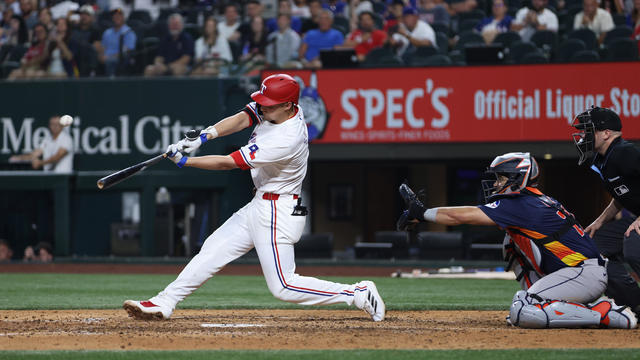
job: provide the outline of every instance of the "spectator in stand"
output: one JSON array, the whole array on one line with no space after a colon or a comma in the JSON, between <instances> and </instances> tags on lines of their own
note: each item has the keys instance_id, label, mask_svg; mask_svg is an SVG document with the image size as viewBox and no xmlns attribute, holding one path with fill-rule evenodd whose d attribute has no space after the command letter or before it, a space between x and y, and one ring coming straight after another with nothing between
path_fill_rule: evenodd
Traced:
<instances>
[{"instance_id":1,"label":"spectator in stand","mask_svg":"<svg viewBox=\"0 0 640 360\"><path fill-rule=\"evenodd\" d=\"M72 30L72 35L75 41L82 44L91 44L97 51L100 47L101 36L99 28L95 25L95 12L93 7L87 4L82 6L79 11L80 15L80 20L78 26Z\"/></svg>"},{"instance_id":2,"label":"spectator in stand","mask_svg":"<svg viewBox=\"0 0 640 360\"><path fill-rule=\"evenodd\" d=\"M55 24L53 20L51 12L49 8L44 8L42 9L41 9L38 15L39 21L39 23L43 24L47 29L50 33L55 27Z\"/></svg>"},{"instance_id":3,"label":"spectator in stand","mask_svg":"<svg viewBox=\"0 0 640 360\"><path fill-rule=\"evenodd\" d=\"M224 20L218 24L218 33L225 37L229 42L239 42L241 35L239 31L240 23L240 18L238 13L238 9L236 5L232 3L228 3L224 9Z\"/></svg>"},{"instance_id":4,"label":"spectator in stand","mask_svg":"<svg viewBox=\"0 0 640 360\"><path fill-rule=\"evenodd\" d=\"M492 5L492 17L485 18L476 26L476 30L481 33L486 43L489 44L493 41L498 34L510 31L513 18L507 14L508 10L507 6L504 0L493 0Z\"/></svg>"},{"instance_id":5,"label":"spectator in stand","mask_svg":"<svg viewBox=\"0 0 640 360\"><path fill-rule=\"evenodd\" d=\"M368 0L351 0L349 3L349 7L348 11L349 15L349 32L350 32L358 28L359 17L361 13L367 11L373 13L374 11L372 3Z\"/></svg>"},{"instance_id":6,"label":"spectator in stand","mask_svg":"<svg viewBox=\"0 0 640 360\"><path fill-rule=\"evenodd\" d=\"M8 18L15 14L17 15L21 15L20 4L21 3L17 0L5 0L4 3L4 7L6 10L10 10L11 12L10 16Z\"/></svg>"},{"instance_id":7,"label":"spectator in stand","mask_svg":"<svg viewBox=\"0 0 640 360\"><path fill-rule=\"evenodd\" d=\"M5 240L4 239L0 239L0 262L6 262L11 261L12 255L13 257L13 252L11 248L9 243Z\"/></svg>"},{"instance_id":8,"label":"spectator in stand","mask_svg":"<svg viewBox=\"0 0 640 360\"><path fill-rule=\"evenodd\" d=\"M251 22L250 30L242 34L242 54L240 60L242 61L263 62L265 59L265 54L267 43L268 32L263 17L254 17Z\"/></svg>"},{"instance_id":9,"label":"spectator in stand","mask_svg":"<svg viewBox=\"0 0 640 360\"><path fill-rule=\"evenodd\" d=\"M535 32L539 30L549 30L554 32L558 32L558 18L552 11L546 8L547 2L549 0L531 0L531 8L525 6L518 11L514 20L511 26L511 30L518 31L523 41L529 41Z\"/></svg>"},{"instance_id":10,"label":"spectator in stand","mask_svg":"<svg viewBox=\"0 0 640 360\"><path fill-rule=\"evenodd\" d=\"M446 3L438 3L434 0L419 0L417 9L419 13L419 19L431 25L436 24L442 24L450 27L450 16L448 11L448 7Z\"/></svg>"},{"instance_id":11,"label":"spectator in stand","mask_svg":"<svg viewBox=\"0 0 640 360\"><path fill-rule=\"evenodd\" d=\"M58 78L69 77L77 77L78 73L77 66L75 62L75 56L77 55L79 47L77 42L72 39L71 32L67 18L58 18L56 21L56 31L51 33L47 51L48 59L47 58L48 66L47 70L38 74L38 77Z\"/></svg>"},{"instance_id":12,"label":"spectator in stand","mask_svg":"<svg viewBox=\"0 0 640 360\"><path fill-rule=\"evenodd\" d=\"M184 27L184 22L182 16L177 13L173 13L168 20L169 34L165 35L159 44L158 53L153 64L147 66L145 70L145 76L175 75L179 76L184 75L190 70L190 64L194 56L194 42L190 34L183 31Z\"/></svg>"},{"instance_id":13,"label":"spectator in stand","mask_svg":"<svg viewBox=\"0 0 640 360\"><path fill-rule=\"evenodd\" d=\"M28 262L35 262L48 263L53 260L53 252L51 244L47 242L39 242L35 248L31 246L26 246L24 254L23 261Z\"/></svg>"},{"instance_id":14,"label":"spectator in stand","mask_svg":"<svg viewBox=\"0 0 640 360\"><path fill-rule=\"evenodd\" d=\"M302 29L302 20L298 17L292 15L292 9L291 5L290 0L278 0L278 14L282 14L289 15L291 19L291 28L296 32L300 33ZM277 17L268 20L266 25L269 33L276 31L278 28Z\"/></svg>"},{"instance_id":15,"label":"spectator in stand","mask_svg":"<svg viewBox=\"0 0 640 360\"><path fill-rule=\"evenodd\" d=\"M303 20L301 32L302 34L306 34L309 31L318 28L318 19L323 9L322 6L321 0L308 0L308 4L310 15L310 17Z\"/></svg>"},{"instance_id":16,"label":"spectator in stand","mask_svg":"<svg viewBox=\"0 0 640 360\"><path fill-rule=\"evenodd\" d=\"M607 32L613 29L615 26L613 19L610 13L603 9L598 7L600 0L583 0L583 10L576 15L574 19L574 29L579 29L586 28L593 31L598 39L599 44L602 44Z\"/></svg>"},{"instance_id":17,"label":"spectator in stand","mask_svg":"<svg viewBox=\"0 0 640 360\"><path fill-rule=\"evenodd\" d=\"M304 67L311 68L319 68L322 66L319 58L320 50L331 49L344 43L344 37L341 32L331 27L333 23L333 14L330 10L324 9L320 13L318 19L318 29L311 30L304 36L302 44L299 51L299 59L302 63Z\"/></svg>"},{"instance_id":18,"label":"spectator in stand","mask_svg":"<svg viewBox=\"0 0 640 360\"><path fill-rule=\"evenodd\" d=\"M387 8L384 18L385 18L385 25L383 30L389 33L389 35L393 34L397 29L401 21L403 12L405 6L403 0L393 0L391 4Z\"/></svg>"},{"instance_id":19,"label":"spectator in stand","mask_svg":"<svg viewBox=\"0 0 640 360\"><path fill-rule=\"evenodd\" d=\"M123 71L127 65L129 56L129 52L134 51L137 39L135 33L129 26L125 24L125 17L122 9L116 8L112 13L113 26L105 31L102 36L102 40L98 52L98 60L105 65L105 74L108 76L114 76Z\"/></svg>"},{"instance_id":20,"label":"spectator in stand","mask_svg":"<svg viewBox=\"0 0 640 360\"><path fill-rule=\"evenodd\" d=\"M68 131L64 131L59 116L52 116L49 120L49 129L50 133L46 135L39 148L28 154L14 155L9 158L9 162L30 161L33 168L38 169L42 168L46 172L59 173L57 174L69 173L73 171L73 141ZM35 30L42 28L41 25L36 25Z\"/></svg>"},{"instance_id":21,"label":"spectator in stand","mask_svg":"<svg viewBox=\"0 0 640 360\"><path fill-rule=\"evenodd\" d=\"M295 62L297 58L301 40L299 35L291 28L291 17L286 14L280 14L277 19L278 27L278 31L270 33L267 38L266 57L266 62L271 66L279 68L289 68L296 67Z\"/></svg>"},{"instance_id":22,"label":"spectator in stand","mask_svg":"<svg viewBox=\"0 0 640 360\"><path fill-rule=\"evenodd\" d=\"M402 20L398 27L398 29L392 36L390 40L390 45L397 49L397 54L401 57L408 49L412 48L430 46L437 47L435 36L435 33L429 24L423 21L418 19L418 10L412 7L406 7L403 11Z\"/></svg>"},{"instance_id":23,"label":"spectator in stand","mask_svg":"<svg viewBox=\"0 0 640 360\"><path fill-rule=\"evenodd\" d=\"M7 45L24 45L28 43L28 31L25 23L22 17L18 15L13 15L8 21L9 26L6 30L4 27L0 27L0 46Z\"/></svg>"},{"instance_id":24,"label":"spectator in stand","mask_svg":"<svg viewBox=\"0 0 640 360\"><path fill-rule=\"evenodd\" d=\"M191 75L198 76L213 76L218 74L220 70L220 66L225 62L229 63L233 61L231 50L228 41L221 35L217 32L217 20L213 17L209 17L205 22L203 29L202 37L196 40L195 45L195 61L194 68Z\"/></svg>"},{"instance_id":25,"label":"spectator in stand","mask_svg":"<svg viewBox=\"0 0 640 360\"><path fill-rule=\"evenodd\" d=\"M246 27L246 28L250 27L250 23L253 18L257 16L263 17L263 6L259 0L249 0L245 6L245 16L241 27Z\"/></svg>"},{"instance_id":26,"label":"spectator in stand","mask_svg":"<svg viewBox=\"0 0 640 360\"><path fill-rule=\"evenodd\" d=\"M306 19L311 17L311 13L308 5L307 4L306 0L293 0L292 5L291 4L292 11L291 15L296 16L303 19Z\"/></svg>"},{"instance_id":27,"label":"spectator in stand","mask_svg":"<svg viewBox=\"0 0 640 360\"><path fill-rule=\"evenodd\" d=\"M39 21L38 14L36 10L35 0L20 0L21 15L23 18L28 29L32 30L35 25Z\"/></svg>"},{"instance_id":28,"label":"spectator in stand","mask_svg":"<svg viewBox=\"0 0 640 360\"><path fill-rule=\"evenodd\" d=\"M340 0L322 0L322 7L332 12L334 16L340 16L348 18L348 6L347 2Z\"/></svg>"},{"instance_id":29,"label":"spectator in stand","mask_svg":"<svg viewBox=\"0 0 640 360\"><path fill-rule=\"evenodd\" d=\"M383 46L387 38L386 32L375 28L374 16L373 13L365 11L365 12L360 13L359 19L358 28L350 34L344 44L344 47L355 49L356 54L359 61L364 61L367 55L372 49Z\"/></svg>"},{"instance_id":30,"label":"spectator in stand","mask_svg":"<svg viewBox=\"0 0 640 360\"><path fill-rule=\"evenodd\" d=\"M21 60L20 68L14 70L9 74L8 79L11 80L23 78L32 78L36 76L36 74L46 69L47 63L46 64L47 56L46 47L49 33L47 29L44 25L37 23L33 30L33 35L32 44Z\"/></svg>"}]
</instances>

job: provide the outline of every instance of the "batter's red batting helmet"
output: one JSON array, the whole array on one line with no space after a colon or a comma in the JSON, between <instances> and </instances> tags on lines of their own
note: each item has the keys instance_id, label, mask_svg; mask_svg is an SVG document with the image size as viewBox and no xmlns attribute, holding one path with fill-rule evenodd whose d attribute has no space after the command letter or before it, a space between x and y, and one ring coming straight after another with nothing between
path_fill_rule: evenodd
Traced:
<instances>
[{"instance_id":1,"label":"batter's red batting helmet","mask_svg":"<svg viewBox=\"0 0 640 360\"><path fill-rule=\"evenodd\" d=\"M269 106L289 102L298 103L299 93L299 85L295 79L286 74L276 74L268 77L263 80L260 90L252 93L251 98L259 104L265 106Z\"/></svg>"}]
</instances>

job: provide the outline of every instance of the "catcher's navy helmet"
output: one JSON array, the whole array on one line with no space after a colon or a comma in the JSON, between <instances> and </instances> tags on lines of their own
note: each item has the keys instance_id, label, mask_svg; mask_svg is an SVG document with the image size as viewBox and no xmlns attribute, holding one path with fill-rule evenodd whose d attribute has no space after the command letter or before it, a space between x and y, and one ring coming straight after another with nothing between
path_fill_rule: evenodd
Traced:
<instances>
[{"instance_id":1,"label":"catcher's navy helmet","mask_svg":"<svg viewBox=\"0 0 640 360\"><path fill-rule=\"evenodd\" d=\"M530 153L515 152L498 156L492 162L486 172L495 176L495 180L483 180L482 184L485 202L491 202L500 197L511 194L518 193L527 187L536 187L539 176L539 170L538 165L535 159ZM506 182L500 184L500 175L507 178Z\"/></svg>"}]
</instances>

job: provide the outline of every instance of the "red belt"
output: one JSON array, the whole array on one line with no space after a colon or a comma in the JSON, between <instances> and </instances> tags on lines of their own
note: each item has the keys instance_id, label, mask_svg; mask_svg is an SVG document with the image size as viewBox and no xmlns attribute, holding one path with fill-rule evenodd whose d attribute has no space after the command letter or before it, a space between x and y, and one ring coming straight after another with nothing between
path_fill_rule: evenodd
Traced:
<instances>
[{"instance_id":1,"label":"red belt","mask_svg":"<svg viewBox=\"0 0 640 360\"><path fill-rule=\"evenodd\" d=\"M268 193L264 193L262 197L265 200L278 200L280 196L280 194ZM299 197L300 196L293 194L295 195L292 195L294 200L298 199Z\"/></svg>"}]
</instances>

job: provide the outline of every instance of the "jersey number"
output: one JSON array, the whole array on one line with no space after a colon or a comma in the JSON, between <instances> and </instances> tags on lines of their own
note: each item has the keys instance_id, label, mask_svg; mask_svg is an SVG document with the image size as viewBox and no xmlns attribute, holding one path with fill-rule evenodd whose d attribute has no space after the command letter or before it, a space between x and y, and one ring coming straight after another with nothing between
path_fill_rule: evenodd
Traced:
<instances>
[{"instance_id":1,"label":"jersey number","mask_svg":"<svg viewBox=\"0 0 640 360\"><path fill-rule=\"evenodd\" d=\"M255 143L248 148L250 151L250 156L251 160L254 160L255 158L255 154L259 149L257 145Z\"/></svg>"}]
</instances>

